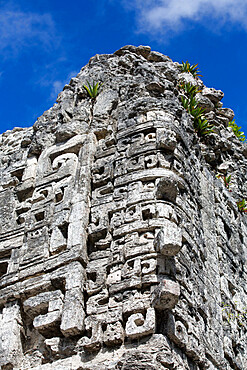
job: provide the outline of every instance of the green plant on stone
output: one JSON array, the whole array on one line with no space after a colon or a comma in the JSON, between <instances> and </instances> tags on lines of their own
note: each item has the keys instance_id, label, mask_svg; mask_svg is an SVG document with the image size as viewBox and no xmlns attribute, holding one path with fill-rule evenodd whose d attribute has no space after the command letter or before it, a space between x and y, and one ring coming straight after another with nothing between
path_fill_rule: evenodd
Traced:
<instances>
[{"instance_id":1,"label":"green plant on stone","mask_svg":"<svg viewBox=\"0 0 247 370\"><path fill-rule=\"evenodd\" d=\"M202 90L199 90L197 86L193 85L190 83L184 83L184 82L180 84L180 87L184 92L186 94L191 98L195 96L197 93L201 91Z\"/></svg>"},{"instance_id":2,"label":"green plant on stone","mask_svg":"<svg viewBox=\"0 0 247 370\"><path fill-rule=\"evenodd\" d=\"M216 177L220 179L223 179L224 184L227 189L231 192L231 190L229 190L231 181L231 175L227 176L222 174L217 174Z\"/></svg>"},{"instance_id":3,"label":"green plant on stone","mask_svg":"<svg viewBox=\"0 0 247 370\"><path fill-rule=\"evenodd\" d=\"M245 213L247 212L247 203L245 199L241 199L243 200L238 201L237 204L239 211Z\"/></svg>"},{"instance_id":4,"label":"green plant on stone","mask_svg":"<svg viewBox=\"0 0 247 370\"><path fill-rule=\"evenodd\" d=\"M190 98L190 110L195 109L193 108L197 108L198 104L198 103L195 97L194 96Z\"/></svg>"},{"instance_id":5,"label":"green plant on stone","mask_svg":"<svg viewBox=\"0 0 247 370\"><path fill-rule=\"evenodd\" d=\"M202 78L202 75L198 73L200 73L198 66L198 64L189 65L191 64L188 61L184 62L182 60L182 65L180 67L181 71L184 72L190 72L194 77L201 76Z\"/></svg>"},{"instance_id":6,"label":"green plant on stone","mask_svg":"<svg viewBox=\"0 0 247 370\"><path fill-rule=\"evenodd\" d=\"M236 320L238 325L240 326L240 327L245 325L247 321L247 307L244 307L242 311L243 312L235 310L230 304L229 304L222 302L222 313L224 312L226 319L229 324L230 324L232 320L233 322ZM236 301L235 303L237 303Z\"/></svg>"},{"instance_id":7,"label":"green plant on stone","mask_svg":"<svg viewBox=\"0 0 247 370\"><path fill-rule=\"evenodd\" d=\"M214 126L208 122L205 118L202 117L198 117L200 118L194 119L194 127L195 131L198 135L199 136L203 137L210 134L210 133L214 133Z\"/></svg>"},{"instance_id":8,"label":"green plant on stone","mask_svg":"<svg viewBox=\"0 0 247 370\"><path fill-rule=\"evenodd\" d=\"M190 83L181 83L179 87L180 87L187 96L181 96L181 99L183 107L193 116L194 120L193 119L193 124L195 131L198 135L202 137L214 132L214 126L207 121L203 115L205 110L199 106L195 96L200 91L197 86L195 86Z\"/></svg>"},{"instance_id":9,"label":"green plant on stone","mask_svg":"<svg viewBox=\"0 0 247 370\"><path fill-rule=\"evenodd\" d=\"M204 109L198 106L197 103L195 103L191 101L189 109L189 113L193 116L195 120L202 119L203 117Z\"/></svg>"},{"instance_id":10,"label":"green plant on stone","mask_svg":"<svg viewBox=\"0 0 247 370\"><path fill-rule=\"evenodd\" d=\"M195 96L199 91L197 87L198 86L193 86L192 84L188 83L182 83L181 82L180 87L187 96L186 97L182 96L181 97L182 104L185 109L196 118L200 117L204 111L205 110L199 107L196 99Z\"/></svg>"},{"instance_id":11,"label":"green plant on stone","mask_svg":"<svg viewBox=\"0 0 247 370\"><path fill-rule=\"evenodd\" d=\"M198 87L193 85L189 83L182 83L181 82L180 87L187 96L186 97L182 96L181 99L183 107L188 110L188 112L194 116L195 118L199 118L205 110L198 106L198 103L195 97L195 95L201 90L198 90Z\"/></svg>"},{"instance_id":12,"label":"green plant on stone","mask_svg":"<svg viewBox=\"0 0 247 370\"><path fill-rule=\"evenodd\" d=\"M245 135L243 131L241 131L241 127L236 125L235 120L228 122L228 126L231 127L236 137L242 142L244 142L246 139Z\"/></svg>"},{"instance_id":13,"label":"green plant on stone","mask_svg":"<svg viewBox=\"0 0 247 370\"><path fill-rule=\"evenodd\" d=\"M90 81L87 81L87 85L83 85L84 89L86 90L88 94L91 99L95 99L97 96L99 92L99 88L103 85L98 82L96 84L93 80L93 86L88 82Z\"/></svg>"},{"instance_id":14,"label":"green plant on stone","mask_svg":"<svg viewBox=\"0 0 247 370\"><path fill-rule=\"evenodd\" d=\"M183 107L187 110L189 110L190 101L187 97L181 96L181 99Z\"/></svg>"}]
</instances>

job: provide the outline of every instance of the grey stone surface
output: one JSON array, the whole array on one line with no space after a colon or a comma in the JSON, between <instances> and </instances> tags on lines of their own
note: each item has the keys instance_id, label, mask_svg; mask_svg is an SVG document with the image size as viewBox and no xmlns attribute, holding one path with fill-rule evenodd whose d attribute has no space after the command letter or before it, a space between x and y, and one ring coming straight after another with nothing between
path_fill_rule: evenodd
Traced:
<instances>
[{"instance_id":1,"label":"grey stone surface","mask_svg":"<svg viewBox=\"0 0 247 370\"><path fill-rule=\"evenodd\" d=\"M247 216L239 211L236 202L247 197L246 176L247 172L246 145L239 142L227 124L234 116L233 110L221 107L222 91L205 87L201 80L189 73L181 73L178 63L146 46L127 45L113 54L95 55L58 96L57 103L37 120L32 128L16 128L0 135L0 365L3 370L14 369L86 369L102 370L153 369L236 369L243 370L247 368L247 268ZM192 119L180 102L180 82L190 82L201 90L197 97L209 122L215 126L215 133L199 139L194 131ZM94 102L87 95L83 85L88 81L103 83ZM219 174L231 176L230 190L226 188Z\"/></svg>"}]
</instances>

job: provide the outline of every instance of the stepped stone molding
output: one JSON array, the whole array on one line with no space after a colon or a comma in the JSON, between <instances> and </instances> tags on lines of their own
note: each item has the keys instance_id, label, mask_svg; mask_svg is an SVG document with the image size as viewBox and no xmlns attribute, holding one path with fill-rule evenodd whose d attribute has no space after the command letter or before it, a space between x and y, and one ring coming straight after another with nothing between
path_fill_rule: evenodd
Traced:
<instances>
[{"instance_id":1,"label":"stepped stone molding","mask_svg":"<svg viewBox=\"0 0 247 370\"><path fill-rule=\"evenodd\" d=\"M234 369L243 370L247 368L247 216L239 211L236 202L247 197L247 146L239 141L227 124L234 116L233 110L222 107L223 92L204 86L200 79L180 70L179 65L163 54L153 51L147 46L126 46L112 54L96 55L64 89L58 96L57 103L40 117L31 128L16 128L0 135L0 365L2 370L17 369L49 370L54 369L100 370L157 369ZM199 138L193 128L193 119L181 105L179 84L184 81L196 85L201 90L197 97L200 105L204 107L207 120L215 126L215 132L204 138ZM95 101L89 98L83 86L87 80L103 83ZM216 175L219 173L231 175L231 192Z\"/></svg>"}]
</instances>

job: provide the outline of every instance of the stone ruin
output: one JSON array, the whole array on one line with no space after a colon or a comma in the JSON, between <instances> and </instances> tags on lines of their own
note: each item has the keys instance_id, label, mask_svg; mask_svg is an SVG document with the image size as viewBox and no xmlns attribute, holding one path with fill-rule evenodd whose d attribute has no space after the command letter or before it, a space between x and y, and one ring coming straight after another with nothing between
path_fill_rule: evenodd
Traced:
<instances>
[{"instance_id":1,"label":"stone ruin","mask_svg":"<svg viewBox=\"0 0 247 370\"><path fill-rule=\"evenodd\" d=\"M129 369L155 370L160 369L247 369L247 215L238 209L236 202L247 197L247 145L239 141L228 124L234 117L233 110L222 107L223 92L204 86L201 80L190 73L181 72L180 66L168 57L145 46L126 46L112 54L96 55L64 89L58 96L57 103L40 117L31 128L16 128L1 135L0 204L0 363L2 370L15 369L82 369L86 370ZM205 118L215 126L214 133L201 138L193 130L193 118L182 106L179 87L181 81L188 82L201 88L196 100L205 110ZM103 83L95 100L90 99L84 87L85 81ZM231 174L230 189L223 185L222 177Z\"/></svg>"}]
</instances>

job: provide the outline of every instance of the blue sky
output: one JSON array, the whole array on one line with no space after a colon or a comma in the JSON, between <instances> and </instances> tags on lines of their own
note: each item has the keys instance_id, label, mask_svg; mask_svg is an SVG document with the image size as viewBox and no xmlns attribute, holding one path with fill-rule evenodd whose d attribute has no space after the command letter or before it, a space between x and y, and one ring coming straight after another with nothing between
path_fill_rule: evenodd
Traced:
<instances>
[{"instance_id":1,"label":"blue sky","mask_svg":"<svg viewBox=\"0 0 247 370\"><path fill-rule=\"evenodd\" d=\"M198 63L203 76L203 81L207 86L223 90L225 94L223 101L225 107L231 107L235 112L236 123L247 132L247 113L246 96L247 74L246 64L247 58L247 0L97 0L34 0L0 1L0 133L17 126L31 126L40 115L54 104L57 95L71 78L77 74L93 55L113 52L126 44L141 45L150 45L153 50L159 51L179 62L188 60L191 64Z\"/></svg>"}]
</instances>

